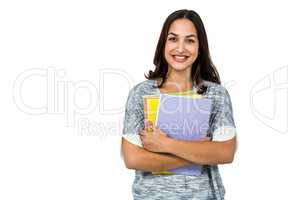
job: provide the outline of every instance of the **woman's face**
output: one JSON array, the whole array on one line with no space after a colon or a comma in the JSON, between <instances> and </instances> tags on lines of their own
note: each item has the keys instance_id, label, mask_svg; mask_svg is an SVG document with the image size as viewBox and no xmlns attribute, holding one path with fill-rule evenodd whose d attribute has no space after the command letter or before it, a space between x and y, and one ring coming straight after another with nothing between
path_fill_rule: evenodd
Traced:
<instances>
[{"instance_id":1,"label":"woman's face","mask_svg":"<svg viewBox=\"0 0 300 200\"><path fill-rule=\"evenodd\" d=\"M190 20L186 19L176 19L171 25L169 29L167 39L166 41L164 55L165 53L165 58L169 66L174 70L178 71L182 71L186 70L192 66L198 55L199 42L198 40L197 33L196 29L194 25Z\"/></svg>"}]
</instances>

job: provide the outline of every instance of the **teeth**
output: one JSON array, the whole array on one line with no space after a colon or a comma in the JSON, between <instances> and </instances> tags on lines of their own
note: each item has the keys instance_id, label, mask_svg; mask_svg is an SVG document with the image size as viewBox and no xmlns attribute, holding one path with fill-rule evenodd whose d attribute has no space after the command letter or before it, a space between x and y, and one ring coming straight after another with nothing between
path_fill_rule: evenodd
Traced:
<instances>
[{"instance_id":1,"label":"teeth","mask_svg":"<svg viewBox=\"0 0 300 200\"><path fill-rule=\"evenodd\" d=\"M175 59L179 61L183 61L188 57L184 56L174 56Z\"/></svg>"}]
</instances>

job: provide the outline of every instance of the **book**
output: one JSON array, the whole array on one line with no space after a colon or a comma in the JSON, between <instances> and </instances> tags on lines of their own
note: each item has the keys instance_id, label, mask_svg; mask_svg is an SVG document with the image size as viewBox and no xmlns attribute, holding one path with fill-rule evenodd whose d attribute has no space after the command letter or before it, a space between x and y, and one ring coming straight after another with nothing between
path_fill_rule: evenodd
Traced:
<instances>
[{"instance_id":1,"label":"book","mask_svg":"<svg viewBox=\"0 0 300 200\"><path fill-rule=\"evenodd\" d=\"M155 124L156 120L157 111L159 102L159 96L151 95L145 95L147 96L143 96L144 108L144 118L149 121L151 121L153 125Z\"/></svg>"},{"instance_id":2,"label":"book","mask_svg":"<svg viewBox=\"0 0 300 200\"><path fill-rule=\"evenodd\" d=\"M156 117L159 103L160 97L159 95L145 95L143 96L144 114L144 118L149 121L151 121L155 126L156 122ZM192 90L188 90L190 91L178 92L174 93L170 93L170 95L183 96L185 96L191 98L202 98L202 96L198 94L194 91Z\"/></svg>"},{"instance_id":3,"label":"book","mask_svg":"<svg viewBox=\"0 0 300 200\"><path fill-rule=\"evenodd\" d=\"M210 113L211 105L211 99L205 98L198 94L193 91L186 92L174 93L169 94L153 95L147 95L143 97L144 105L144 117L155 125L163 131L170 137L178 139L187 140L200 140L206 136L206 132L208 128L208 122ZM153 172L153 174L176 174L197 175L201 174L201 166L197 165L193 165L188 167L178 168L167 171L161 172Z\"/></svg>"},{"instance_id":4,"label":"book","mask_svg":"<svg viewBox=\"0 0 300 200\"><path fill-rule=\"evenodd\" d=\"M182 96L169 95L165 94L161 94L157 112L156 121L155 125L170 137L175 139L191 141L202 140L207 136L207 132L209 127L209 120L211 109L212 99L206 98L190 98ZM200 175L202 171L202 165L193 165L184 167L168 170L174 174L195 175Z\"/></svg>"}]
</instances>

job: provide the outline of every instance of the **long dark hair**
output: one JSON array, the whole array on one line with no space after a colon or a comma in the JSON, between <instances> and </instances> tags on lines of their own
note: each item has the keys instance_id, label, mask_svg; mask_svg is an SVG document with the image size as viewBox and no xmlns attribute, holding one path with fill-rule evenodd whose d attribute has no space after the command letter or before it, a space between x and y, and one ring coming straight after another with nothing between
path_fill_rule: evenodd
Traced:
<instances>
[{"instance_id":1,"label":"long dark hair","mask_svg":"<svg viewBox=\"0 0 300 200\"><path fill-rule=\"evenodd\" d=\"M198 57L195 61L192 66L191 72L191 76L193 83L197 86L199 94L203 94L206 90L206 86L202 84L202 80L205 80L221 84L219 74L216 68L212 62L210 56L207 37L205 29L202 21L199 15L195 11L183 9L174 12L168 16L164 23L156 49L154 58L153 62L155 66L155 71L149 70L148 75L145 75L146 78L150 80L163 79L158 86L160 88L162 87L165 81L168 70L168 64L166 61L164 53L165 44L167 39L168 32L171 25L175 20L184 18L190 20L194 25L196 29L199 43Z\"/></svg>"}]
</instances>

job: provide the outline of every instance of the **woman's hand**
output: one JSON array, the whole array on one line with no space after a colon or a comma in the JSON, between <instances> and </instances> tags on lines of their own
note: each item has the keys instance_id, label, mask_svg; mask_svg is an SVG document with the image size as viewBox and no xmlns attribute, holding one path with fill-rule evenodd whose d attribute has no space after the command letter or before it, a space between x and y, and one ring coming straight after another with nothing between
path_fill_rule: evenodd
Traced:
<instances>
[{"instance_id":1,"label":"woman's hand","mask_svg":"<svg viewBox=\"0 0 300 200\"><path fill-rule=\"evenodd\" d=\"M166 141L169 139L167 135L157 127L153 126L152 122L148 121L146 121L145 124L145 129L142 130L140 134L141 140L144 148L149 151L154 152L162 153L166 153L165 146Z\"/></svg>"}]
</instances>

